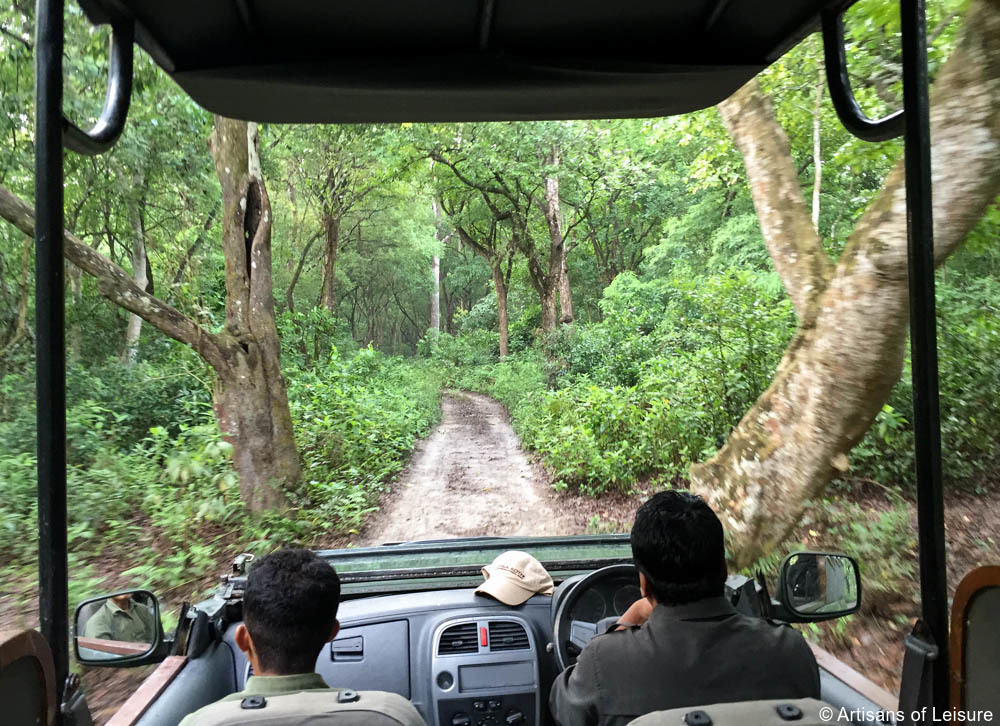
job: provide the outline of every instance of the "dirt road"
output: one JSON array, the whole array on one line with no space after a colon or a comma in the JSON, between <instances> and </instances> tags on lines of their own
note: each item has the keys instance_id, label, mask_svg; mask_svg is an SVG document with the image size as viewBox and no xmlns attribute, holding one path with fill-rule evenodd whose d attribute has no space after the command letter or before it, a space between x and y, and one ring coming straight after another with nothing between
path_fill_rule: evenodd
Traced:
<instances>
[{"instance_id":1,"label":"dirt road","mask_svg":"<svg viewBox=\"0 0 1000 726\"><path fill-rule=\"evenodd\" d=\"M491 535L557 535L585 533L586 521L560 504L557 494L543 481L524 454L500 404L488 397L462 392L445 394L442 404L442 420L437 429L416 448L410 465L382 501L382 511L371 518L362 535L360 544L374 545L386 542Z\"/></svg>"}]
</instances>

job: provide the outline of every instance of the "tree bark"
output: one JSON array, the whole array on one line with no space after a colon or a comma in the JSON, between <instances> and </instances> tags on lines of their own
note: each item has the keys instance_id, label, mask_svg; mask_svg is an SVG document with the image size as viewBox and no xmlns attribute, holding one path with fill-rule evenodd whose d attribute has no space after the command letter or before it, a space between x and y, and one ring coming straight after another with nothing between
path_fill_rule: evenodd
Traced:
<instances>
[{"instance_id":1,"label":"tree bark","mask_svg":"<svg viewBox=\"0 0 1000 726\"><path fill-rule=\"evenodd\" d=\"M234 464L240 476L240 493L251 512L287 507L286 489L297 482L300 472L285 384L280 368L280 345L275 321L271 264L271 208L260 170L256 124L216 117L210 148L223 191L223 248L226 266L226 343L222 365L216 367L217 380L214 390L214 406L221 429L234 446Z\"/></svg>"},{"instance_id":2,"label":"tree bark","mask_svg":"<svg viewBox=\"0 0 1000 726\"><path fill-rule=\"evenodd\" d=\"M849 468L848 454L872 424L898 378L904 361L908 318L906 213L903 162L897 164L874 203L858 222L835 269L819 246L801 191L787 171L793 168L786 138L757 82L753 81L719 108L741 152L770 254L800 315L801 324L780 362L774 381L734 430L725 446L709 461L691 467L691 488L706 497L726 523L734 566L743 567L777 548L801 518L808 502L819 498L832 476ZM1000 191L1000 0L979 0L971 5L955 51L939 75L932 94L931 117L936 262L940 264L961 243Z\"/></svg>"},{"instance_id":3,"label":"tree bark","mask_svg":"<svg viewBox=\"0 0 1000 726\"><path fill-rule=\"evenodd\" d=\"M341 218L335 214L329 213L324 216L323 224L325 244L321 304L331 313L335 312L336 307L335 288L335 271L338 252Z\"/></svg>"}]
</instances>

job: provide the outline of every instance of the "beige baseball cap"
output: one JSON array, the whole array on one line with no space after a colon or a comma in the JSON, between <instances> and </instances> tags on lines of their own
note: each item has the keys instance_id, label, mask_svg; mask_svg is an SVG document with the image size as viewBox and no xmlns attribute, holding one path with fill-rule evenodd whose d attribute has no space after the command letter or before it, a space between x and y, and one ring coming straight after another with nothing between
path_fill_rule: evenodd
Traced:
<instances>
[{"instance_id":1,"label":"beige baseball cap","mask_svg":"<svg viewBox=\"0 0 1000 726\"><path fill-rule=\"evenodd\" d=\"M489 595L510 606L516 606L526 602L533 594L552 595L554 588L553 580L539 561L530 554L520 551L508 551L500 555L489 565L481 569L485 582L474 592Z\"/></svg>"}]
</instances>

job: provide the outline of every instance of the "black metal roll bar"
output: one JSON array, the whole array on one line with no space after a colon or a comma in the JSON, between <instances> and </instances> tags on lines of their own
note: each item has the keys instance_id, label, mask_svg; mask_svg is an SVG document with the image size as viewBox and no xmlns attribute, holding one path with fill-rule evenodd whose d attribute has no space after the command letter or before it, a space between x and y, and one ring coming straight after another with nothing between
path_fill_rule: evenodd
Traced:
<instances>
[{"instance_id":1,"label":"black metal roll bar","mask_svg":"<svg viewBox=\"0 0 1000 726\"><path fill-rule=\"evenodd\" d=\"M63 90L64 0L36 0L36 154L35 158L36 266L36 371L40 614L41 630L52 651L60 700L68 673L68 604L63 231L63 145L82 154L99 154L111 148L124 129L132 90L134 23L125 19L111 19L113 40L106 102L98 123L87 133L64 118L62 111ZM922 699L941 708L948 703L948 612L944 539L935 307L925 0L901 0L904 110L876 121L865 116L854 98L847 73L842 15L852 2L821 15L830 96L844 127L864 140L878 141L905 134L911 341L918 506L922 619L914 633L907 637L907 659L919 652L929 680Z\"/></svg>"},{"instance_id":2,"label":"black metal roll bar","mask_svg":"<svg viewBox=\"0 0 1000 726\"><path fill-rule=\"evenodd\" d=\"M907 638L901 705L909 699L908 710L922 705L944 707L948 702L948 613L939 404L930 140L925 0L904 0L900 1L903 68L904 108L876 121L864 115L852 92L846 62L843 15L855 0L840 7L823 11L821 18L827 76L831 99L840 120L851 133L867 141L884 141L904 134L907 219L907 233L915 459L921 598L921 618Z\"/></svg>"},{"instance_id":3,"label":"black metal roll bar","mask_svg":"<svg viewBox=\"0 0 1000 726\"><path fill-rule=\"evenodd\" d=\"M68 583L66 481L66 447L63 236L64 220L62 128L64 17L64 0L38 0L36 10L36 142L35 146L36 280L35 298L36 336L37 473L39 545L39 611L41 632L51 648L55 671L57 704L61 703L68 672L69 645L68 628ZM57 725L64 722L61 713L57 713Z\"/></svg>"},{"instance_id":4,"label":"black metal roll bar","mask_svg":"<svg viewBox=\"0 0 1000 726\"><path fill-rule=\"evenodd\" d=\"M134 38L134 21L124 17L111 19L111 53L106 100L101 114L95 125L88 131L84 131L63 116L63 143L68 149L84 155L96 155L108 151L117 141L124 129L132 95Z\"/></svg>"},{"instance_id":5,"label":"black metal roll bar","mask_svg":"<svg viewBox=\"0 0 1000 726\"><path fill-rule=\"evenodd\" d=\"M901 0L901 19L905 128L905 161L912 379L914 419L915 471L918 496L917 507L921 597L921 619L914 631L914 638L906 642L906 659L927 659L927 692L919 705L946 707L949 697L949 621L940 428L932 193L932 171L930 151L929 94L925 0Z\"/></svg>"}]
</instances>

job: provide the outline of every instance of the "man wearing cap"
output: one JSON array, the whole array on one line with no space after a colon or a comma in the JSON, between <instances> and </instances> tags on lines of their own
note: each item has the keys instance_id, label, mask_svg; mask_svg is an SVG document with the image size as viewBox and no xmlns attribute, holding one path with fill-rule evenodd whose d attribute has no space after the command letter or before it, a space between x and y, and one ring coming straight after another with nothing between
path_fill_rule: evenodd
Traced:
<instances>
[{"instance_id":1,"label":"man wearing cap","mask_svg":"<svg viewBox=\"0 0 1000 726\"><path fill-rule=\"evenodd\" d=\"M519 606L536 594L551 595L554 588L552 578L538 560L530 554L520 551L508 551L498 556L493 563L481 569L485 582L474 592L490 596L503 603L512 606Z\"/></svg>"},{"instance_id":2,"label":"man wearing cap","mask_svg":"<svg viewBox=\"0 0 1000 726\"><path fill-rule=\"evenodd\" d=\"M652 711L745 700L819 698L819 675L816 661L803 637L789 626L739 614L723 595L727 571L722 524L704 501L689 493L669 491L653 495L637 512L631 536L633 556L639 575L642 597L622 617L616 630L592 639L575 662L556 678L550 696L550 709L559 726L619 726Z\"/></svg>"}]
</instances>

